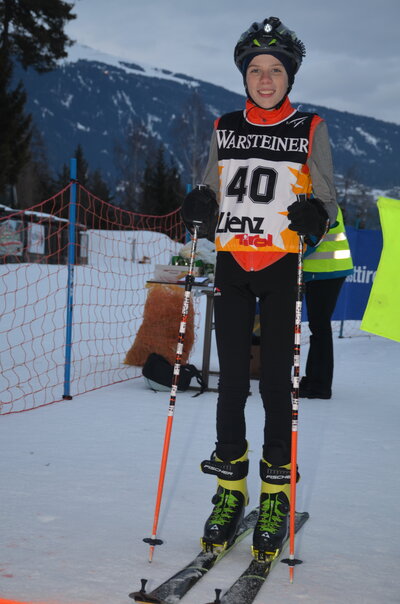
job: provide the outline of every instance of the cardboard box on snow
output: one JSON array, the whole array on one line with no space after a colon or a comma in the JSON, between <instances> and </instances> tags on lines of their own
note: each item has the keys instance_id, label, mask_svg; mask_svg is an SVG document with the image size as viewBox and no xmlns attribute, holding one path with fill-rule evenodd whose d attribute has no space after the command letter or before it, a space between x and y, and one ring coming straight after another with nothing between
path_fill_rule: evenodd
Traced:
<instances>
[{"instance_id":1,"label":"cardboard box on snow","mask_svg":"<svg viewBox=\"0 0 400 604\"><path fill-rule=\"evenodd\" d=\"M180 279L185 277L188 271L188 266L172 265L163 265L157 264L156 266L155 264L154 281L176 283ZM194 267L193 274L195 276L199 276L199 271L198 267Z\"/></svg>"}]
</instances>

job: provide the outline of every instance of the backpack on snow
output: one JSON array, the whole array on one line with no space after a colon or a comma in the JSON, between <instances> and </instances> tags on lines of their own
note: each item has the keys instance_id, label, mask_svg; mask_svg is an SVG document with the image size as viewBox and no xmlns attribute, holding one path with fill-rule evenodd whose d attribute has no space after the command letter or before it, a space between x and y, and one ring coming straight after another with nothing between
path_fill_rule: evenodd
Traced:
<instances>
[{"instance_id":1,"label":"backpack on snow","mask_svg":"<svg viewBox=\"0 0 400 604\"><path fill-rule=\"evenodd\" d=\"M142 373L144 377L146 385L151 389L158 391L171 391L173 376L173 365L161 355L152 352L148 357L142 369ZM192 364L180 365L180 371L178 385L178 391L185 391L189 388L192 378L195 377L200 387L200 394L207 390L200 371Z\"/></svg>"}]
</instances>

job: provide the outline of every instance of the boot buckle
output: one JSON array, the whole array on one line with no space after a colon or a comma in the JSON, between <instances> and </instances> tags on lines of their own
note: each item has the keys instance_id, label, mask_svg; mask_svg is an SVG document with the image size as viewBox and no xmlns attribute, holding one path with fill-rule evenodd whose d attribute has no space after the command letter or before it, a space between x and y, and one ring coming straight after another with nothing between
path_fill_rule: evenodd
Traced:
<instances>
[{"instance_id":1,"label":"boot buckle","mask_svg":"<svg viewBox=\"0 0 400 604\"><path fill-rule=\"evenodd\" d=\"M228 543L226 540L224 543L220 544L213 543L213 542L203 538L200 539L201 546L204 552L207 553L218 554L225 550L227 547Z\"/></svg>"},{"instance_id":2,"label":"boot buckle","mask_svg":"<svg viewBox=\"0 0 400 604\"><path fill-rule=\"evenodd\" d=\"M253 545L251 548L252 554L255 560L259 562L271 562L278 556L280 552L279 548L275 550L271 551L267 551L256 549Z\"/></svg>"}]
</instances>

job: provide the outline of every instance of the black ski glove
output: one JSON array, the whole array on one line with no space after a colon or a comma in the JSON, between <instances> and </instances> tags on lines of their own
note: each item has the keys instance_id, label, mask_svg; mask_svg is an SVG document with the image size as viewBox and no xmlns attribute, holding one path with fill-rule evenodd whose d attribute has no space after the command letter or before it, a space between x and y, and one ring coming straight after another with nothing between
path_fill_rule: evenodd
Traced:
<instances>
[{"instance_id":1,"label":"black ski glove","mask_svg":"<svg viewBox=\"0 0 400 604\"><path fill-rule=\"evenodd\" d=\"M181 209L181 217L187 229L192 233L194 232L194 224L196 221L198 228L198 238L206 238L213 242L218 216L218 207L215 194L213 190L207 186L198 186L185 196Z\"/></svg>"},{"instance_id":2,"label":"black ski glove","mask_svg":"<svg viewBox=\"0 0 400 604\"><path fill-rule=\"evenodd\" d=\"M288 207L288 218L290 222L289 229L298 232L299 235L307 235L316 237L318 241L322 238L329 226L329 218L322 202L317 198L304 199L300 201L296 201Z\"/></svg>"}]
</instances>

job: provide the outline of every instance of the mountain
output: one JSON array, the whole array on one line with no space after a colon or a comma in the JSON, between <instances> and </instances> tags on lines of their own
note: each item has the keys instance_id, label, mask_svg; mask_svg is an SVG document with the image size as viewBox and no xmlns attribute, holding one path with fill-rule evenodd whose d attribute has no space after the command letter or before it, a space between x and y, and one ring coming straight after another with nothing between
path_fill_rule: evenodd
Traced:
<instances>
[{"instance_id":1,"label":"mountain","mask_svg":"<svg viewBox=\"0 0 400 604\"><path fill-rule=\"evenodd\" d=\"M174 136L177 120L194 91L198 92L204 103L211 133L213 120L219 115L243 107L244 97L221 87L182 74L130 62L75 44L68 57L53 72L38 75L32 68L26 71L16 67L16 79L22 79L28 94L27 110L32 113L36 125L43 135L51 165L56 173L60 172L63 164L67 162L80 142L91 169L99 168L110 183L117 184L118 176L115 161L115 145L123 143L131 124L142 123L150 134L165 145L183 171L184 180L189 177L185 172L184 152ZM342 183L349 177L369 188L388 190L400 185L398 158L400 154L400 126L371 118L313 105L301 104L302 111L315 111L327 121L332 145L335 170Z\"/></svg>"}]
</instances>

